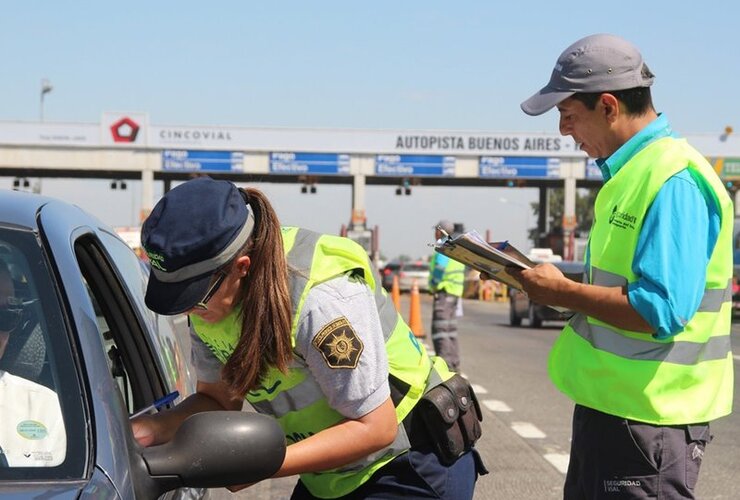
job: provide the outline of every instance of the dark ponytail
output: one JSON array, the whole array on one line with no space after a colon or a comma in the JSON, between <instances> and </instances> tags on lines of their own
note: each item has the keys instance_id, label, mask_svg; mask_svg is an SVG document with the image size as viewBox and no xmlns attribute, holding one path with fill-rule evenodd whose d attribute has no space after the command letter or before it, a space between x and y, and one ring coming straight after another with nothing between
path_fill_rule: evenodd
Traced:
<instances>
[{"instance_id":1,"label":"dark ponytail","mask_svg":"<svg viewBox=\"0 0 740 500\"><path fill-rule=\"evenodd\" d=\"M292 358L291 328L292 312L288 278L288 267L284 251L280 223L269 201L261 191L245 187L242 191L254 213L255 228L247 244L239 255L248 255L251 260L251 266L237 297L237 302L242 304L242 329L240 338L234 351L224 366L222 373L223 378L235 393L241 395L255 388L271 366L286 372Z\"/></svg>"}]
</instances>

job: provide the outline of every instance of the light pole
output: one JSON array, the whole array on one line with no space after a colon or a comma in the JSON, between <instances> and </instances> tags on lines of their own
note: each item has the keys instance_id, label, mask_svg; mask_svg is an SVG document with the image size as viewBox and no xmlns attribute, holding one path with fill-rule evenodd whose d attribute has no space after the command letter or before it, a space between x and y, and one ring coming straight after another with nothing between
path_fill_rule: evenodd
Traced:
<instances>
[{"instance_id":1,"label":"light pole","mask_svg":"<svg viewBox=\"0 0 740 500\"><path fill-rule=\"evenodd\" d=\"M40 121L43 122L44 120L44 96L53 90L53 87L48 79L44 78L41 82L40 101Z\"/></svg>"}]
</instances>

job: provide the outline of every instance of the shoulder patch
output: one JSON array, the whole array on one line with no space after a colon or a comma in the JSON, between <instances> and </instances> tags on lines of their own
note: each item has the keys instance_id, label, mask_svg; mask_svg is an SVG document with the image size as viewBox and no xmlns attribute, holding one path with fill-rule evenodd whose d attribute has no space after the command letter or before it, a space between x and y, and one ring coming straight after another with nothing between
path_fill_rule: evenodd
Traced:
<instances>
[{"instance_id":1,"label":"shoulder patch","mask_svg":"<svg viewBox=\"0 0 740 500\"><path fill-rule=\"evenodd\" d=\"M311 344L321 353L327 364L331 368L354 368L356 367L364 347L363 343L357 336L349 321L344 317L340 317L324 326L314 337Z\"/></svg>"}]
</instances>

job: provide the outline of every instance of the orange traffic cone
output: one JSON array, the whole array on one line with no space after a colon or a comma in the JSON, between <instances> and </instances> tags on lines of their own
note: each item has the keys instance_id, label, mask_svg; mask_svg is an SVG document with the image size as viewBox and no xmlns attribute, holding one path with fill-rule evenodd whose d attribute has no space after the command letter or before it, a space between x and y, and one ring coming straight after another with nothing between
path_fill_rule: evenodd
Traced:
<instances>
[{"instance_id":1,"label":"orange traffic cone","mask_svg":"<svg viewBox=\"0 0 740 500\"><path fill-rule=\"evenodd\" d=\"M398 312L401 310L400 299L400 288L398 279L398 275L394 275L393 278L391 293L392 300Z\"/></svg>"},{"instance_id":2,"label":"orange traffic cone","mask_svg":"<svg viewBox=\"0 0 740 500\"><path fill-rule=\"evenodd\" d=\"M412 284L410 295L410 307L409 326L415 337L421 338L425 337L421 315L421 310L419 290L416 280Z\"/></svg>"}]
</instances>

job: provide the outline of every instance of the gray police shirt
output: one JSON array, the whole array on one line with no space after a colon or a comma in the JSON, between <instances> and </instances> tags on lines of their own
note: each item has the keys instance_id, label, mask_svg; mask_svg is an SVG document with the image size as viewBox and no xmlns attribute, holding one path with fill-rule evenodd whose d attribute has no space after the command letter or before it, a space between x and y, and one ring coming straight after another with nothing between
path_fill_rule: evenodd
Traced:
<instances>
[{"instance_id":1,"label":"gray police shirt","mask_svg":"<svg viewBox=\"0 0 740 500\"><path fill-rule=\"evenodd\" d=\"M384 339L373 293L362 278L350 275L344 275L315 286L308 293L299 319L294 352L294 359L298 364L306 366L328 401L329 405L346 418L356 419L379 407L390 395L388 380L388 365ZM219 381L222 364L194 331L191 325L191 359L199 381L211 383Z\"/></svg>"}]
</instances>

